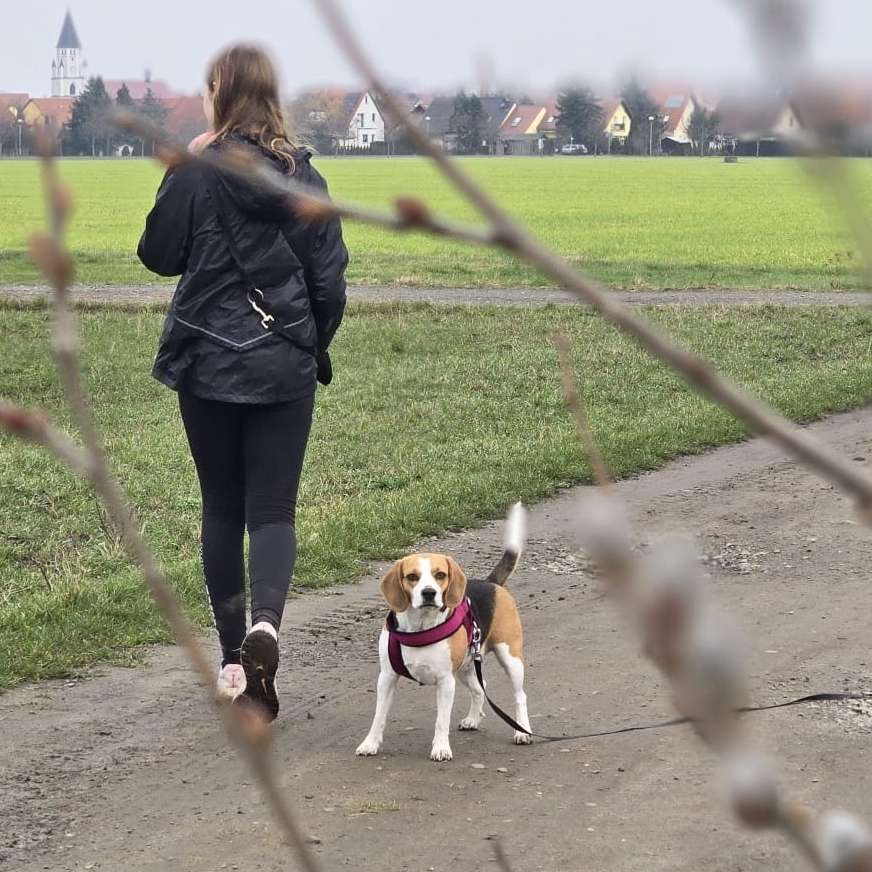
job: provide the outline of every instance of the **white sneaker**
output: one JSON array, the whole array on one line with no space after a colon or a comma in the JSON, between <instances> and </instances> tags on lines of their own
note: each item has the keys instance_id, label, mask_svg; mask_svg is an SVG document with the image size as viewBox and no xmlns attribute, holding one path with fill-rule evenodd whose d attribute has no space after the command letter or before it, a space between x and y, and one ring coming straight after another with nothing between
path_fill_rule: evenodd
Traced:
<instances>
[{"instance_id":1,"label":"white sneaker","mask_svg":"<svg viewBox=\"0 0 872 872\"><path fill-rule=\"evenodd\" d=\"M223 700L231 702L244 693L246 686L246 678L245 671L241 664L228 664L221 669L216 684L216 696L219 700Z\"/></svg>"},{"instance_id":2,"label":"white sneaker","mask_svg":"<svg viewBox=\"0 0 872 872\"><path fill-rule=\"evenodd\" d=\"M276 630L273 625L266 621L260 621L252 627L250 632L253 633L262 631L267 633L273 637L277 642L278 638L278 635Z\"/></svg>"}]
</instances>

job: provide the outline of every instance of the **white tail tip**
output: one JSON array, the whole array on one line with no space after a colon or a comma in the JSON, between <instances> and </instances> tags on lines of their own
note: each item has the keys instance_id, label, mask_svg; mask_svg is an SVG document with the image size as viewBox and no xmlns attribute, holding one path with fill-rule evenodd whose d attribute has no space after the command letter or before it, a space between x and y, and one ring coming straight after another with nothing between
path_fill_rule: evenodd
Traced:
<instances>
[{"instance_id":1,"label":"white tail tip","mask_svg":"<svg viewBox=\"0 0 872 872\"><path fill-rule=\"evenodd\" d=\"M526 510L521 502L516 502L509 511L506 523L504 544L506 550L512 553L519 554L523 551L524 544L526 539Z\"/></svg>"}]
</instances>

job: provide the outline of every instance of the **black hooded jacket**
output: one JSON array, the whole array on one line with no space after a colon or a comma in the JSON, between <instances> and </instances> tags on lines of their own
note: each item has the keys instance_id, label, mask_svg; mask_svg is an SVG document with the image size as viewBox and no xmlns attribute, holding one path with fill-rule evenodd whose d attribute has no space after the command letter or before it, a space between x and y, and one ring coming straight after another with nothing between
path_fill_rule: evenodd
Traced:
<instances>
[{"instance_id":1,"label":"black hooded jacket","mask_svg":"<svg viewBox=\"0 0 872 872\"><path fill-rule=\"evenodd\" d=\"M342 319L346 300L345 270L348 260L338 218L322 224L306 224L290 214L283 198L201 165L171 169L163 179L138 247L138 256L148 269L163 276L181 275L166 318L153 371L154 377L174 390L186 391L204 399L245 403L273 403L296 399L316 390L316 373L323 382L330 365L327 349ZM310 162L310 152L301 149L296 155L295 181L326 193L326 183ZM283 336L266 330L250 300L272 315ZM261 156L280 172L284 164L264 150ZM241 142L227 139L208 148L218 150ZM236 264L227 235L231 238L245 273Z\"/></svg>"}]
</instances>

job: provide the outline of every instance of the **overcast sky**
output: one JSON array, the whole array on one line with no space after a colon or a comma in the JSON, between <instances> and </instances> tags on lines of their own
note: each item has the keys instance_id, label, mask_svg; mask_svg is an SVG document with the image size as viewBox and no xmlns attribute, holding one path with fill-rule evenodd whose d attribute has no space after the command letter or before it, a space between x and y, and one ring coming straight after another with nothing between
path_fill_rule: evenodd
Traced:
<instances>
[{"instance_id":1,"label":"overcast sky","mask_svg":"<svg viewBox=\"0 0 872 872\"><path fill-rule=\"evenodd\" d=\"M494 82L543 92L568 79L587 79L606 86L634 69L666 78L710 82L728 79L747 81L759 76L743 22L726 0L549 0L345 0L345 5L380 66L398 83L422 89L478 85L483 69ZM196 92L200 87L204 65L216 48L233 39L257 39L271 46L280 63L287 92L315 83L355 84L355 78L335 48L308 0L143 0L125 3L91 0L2 0L3 48L0 54L0 91L25 91L37 96L50 93L50 67L66 7L70 6L90 72L112 79L142 77L145 68L180 91ZM813 47L815 61L825 68L872 69L872 7L871 0L812 0L815 7Z\"/></svg>"}]
</instances>

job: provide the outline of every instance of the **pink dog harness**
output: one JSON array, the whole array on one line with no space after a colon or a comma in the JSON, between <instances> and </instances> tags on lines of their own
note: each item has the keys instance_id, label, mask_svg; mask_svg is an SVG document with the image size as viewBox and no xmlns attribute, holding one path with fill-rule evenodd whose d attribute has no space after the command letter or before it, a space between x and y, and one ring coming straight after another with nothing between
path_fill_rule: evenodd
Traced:
<instances>
[{"instance_id":1,"label":"pink dog harness","mask_svg":"<svg viewBox=\"0 0 872 872\"><path fill-rule=\"evenodd\" d=\"M409 632L398 630L395 612L389 612L386 622L386 628L389 634L388 651L391 667L396 674L414 680L404 663L401 646L425 647L451 637L462 625L466 630L469 647L473 648L477 642L478 628L475 621L469 599L465 597L445 622L435 627L421 631Z\"/></svg>"}]
</instances>

